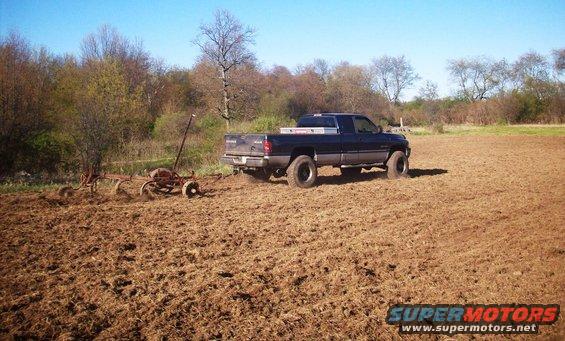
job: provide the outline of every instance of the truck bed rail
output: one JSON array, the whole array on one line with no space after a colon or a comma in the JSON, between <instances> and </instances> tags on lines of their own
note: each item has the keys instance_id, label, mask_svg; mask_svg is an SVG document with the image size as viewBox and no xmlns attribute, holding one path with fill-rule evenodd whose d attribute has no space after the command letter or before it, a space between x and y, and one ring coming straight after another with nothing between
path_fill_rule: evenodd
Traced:
<instances>
[{"instance_id":1,"label":"truck bed rail","mask_svg":"<svg viewBox=\"0 0 565 341\"><path fill-rule=\"evenodd\" d=\"M316 134L333 135L338 134L338 129L336 128L318 127L283 127L285 128L280 128L280 133L283 134Z\"/></svg>"}]
</instances>

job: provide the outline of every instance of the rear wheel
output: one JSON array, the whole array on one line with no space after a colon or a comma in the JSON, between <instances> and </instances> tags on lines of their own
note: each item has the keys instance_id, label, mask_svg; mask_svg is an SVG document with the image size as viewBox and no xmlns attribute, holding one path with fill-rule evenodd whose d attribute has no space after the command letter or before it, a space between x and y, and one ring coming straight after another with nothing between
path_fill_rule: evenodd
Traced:
<instances>
[{"instance_id":1,"label":"rear wheel","mask_svg":"<svg viewBox=\"0 0 565 341\"><path fill-rule=\"evenodd\" d=\"M287 170L287 180L290 186L295 187L306 188L311 187L315 184L317 177L317 169L315 164L311 157L306 155L301 155L296 158L293 161L290 165Z\"/></svg>"},{"instance_id":2,"label":"rear wheel","mask_svg":"<svg viewBox=\"0 0 565 341\"><path fill-rule=\"evenodd\" d=\"M354 167L356 168L340 168L342 176L350 177L354 177L359 175L361 172L362 168L358 167Z\"/></svg>"},{"instance_id":3,"label":"rear wheel","mask_svg":"<svg viewBox=\"0 0 565 341\"><path fill-rule=\"evenodd\" d=\"M403 151L395 151L391 156L387 162L387 175L389 179L396 179L409 176L408 175L409 166L408 159Z\"/></svg>"}]
</instances>

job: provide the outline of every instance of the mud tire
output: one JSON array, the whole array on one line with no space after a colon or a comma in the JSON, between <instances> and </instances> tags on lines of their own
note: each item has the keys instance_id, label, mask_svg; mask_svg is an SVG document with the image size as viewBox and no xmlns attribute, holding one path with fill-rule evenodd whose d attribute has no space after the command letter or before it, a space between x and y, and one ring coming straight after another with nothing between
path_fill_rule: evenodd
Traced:
<instances>
[{"instance_id":1,"label":"mud tire","mask_svg":"<svg viewBox=\"0 0 565 341\"><path fill-rule=\"evenodd\" d=\"M314 162L310 156L305 155L301 155L296 158L293 161L290 165L287 170L287 179L288 183L291 187L308 188L314 186L317 178L317 168Z\"/></svg>"},{"instance_id":2,"label":"mud tire","mask_svg":"<svg viewBox=\"0 0 565 341\"><path fill-rule=\"evenodd\" d=\"M408 159L403 151L395 151L386 163L387 167L387 177L390 179L396 179L408 177L409 165Z\"/></svg>"}]
</instances>

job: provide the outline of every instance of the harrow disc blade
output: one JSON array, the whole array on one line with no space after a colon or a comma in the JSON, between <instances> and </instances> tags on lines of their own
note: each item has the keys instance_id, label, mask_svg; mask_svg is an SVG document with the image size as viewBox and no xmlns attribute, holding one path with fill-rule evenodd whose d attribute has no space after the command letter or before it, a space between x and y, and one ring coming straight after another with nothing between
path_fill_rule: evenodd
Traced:
<instances>
[{"instance_id":1,"label":"harrow disc blade","mask_svg":"<svg viewBox=\"0 0 565 341\"><path fill-rule=\"evenodd\" d=\"M115 195L127 194L121 187L120 189L121 184L125 183L123 182L131 181L129 180L121 180L121 179L117 181L113 189L112 193Z\"/></svg>"},{"instance_id":2,"label":"harrow disc blade","mask_svg":"<svg viewBox=\"0 0 565 341\"><path fill-rule=\"evenodd\" d=\"M150 181L148 181L144 182L140 188L139 195L141 196L146 195L151 193L155 184L156 183L152 180Z\"/></svg>"}]
</instances>

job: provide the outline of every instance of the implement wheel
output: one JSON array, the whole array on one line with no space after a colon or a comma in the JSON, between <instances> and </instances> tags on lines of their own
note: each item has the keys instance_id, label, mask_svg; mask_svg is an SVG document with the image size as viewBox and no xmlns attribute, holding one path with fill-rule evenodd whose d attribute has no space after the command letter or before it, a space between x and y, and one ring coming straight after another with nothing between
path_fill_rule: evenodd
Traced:
<instances>
[{"instance_id":1,"label":"implement wheel","mask_svg":"<svg viewBox=\"0 0 565 341\"><path fill-rule=\"evenodd\" d=\"M182 188L182 193L185 197L190 198L198 194L199 192L199 186L197 182L193 181L188 181L186 182L185 182Z\"/></svg>"},{"instance_id":2,"label":"implement wheel","mask_svg":"<svg viewBox=\"0 0 565 341\"><path fill-rule=\"evenodd\" d=\"M155 181L152 180L144 182L140 188L139 195L142 196L148 194L149 194L154 191L155 187Z\"/></svg>"}]
</instances>

